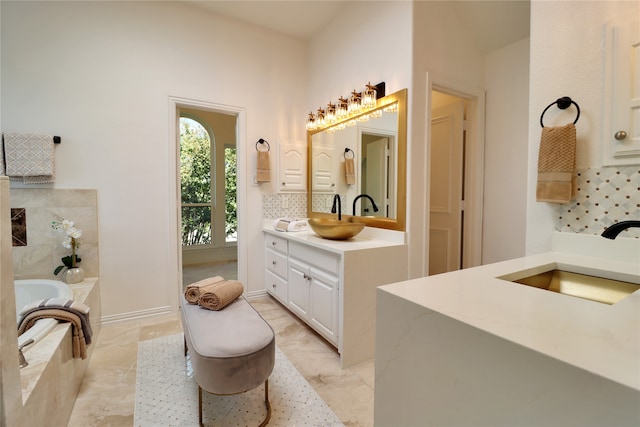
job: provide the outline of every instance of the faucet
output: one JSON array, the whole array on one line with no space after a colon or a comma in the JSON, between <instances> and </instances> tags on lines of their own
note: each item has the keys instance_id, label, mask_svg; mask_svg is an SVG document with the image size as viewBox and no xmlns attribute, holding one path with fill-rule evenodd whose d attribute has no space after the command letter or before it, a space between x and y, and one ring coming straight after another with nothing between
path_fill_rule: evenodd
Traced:
<instances>
[{"instance_id":1,"label":"faucet","mask_svg":"<svg viewBox=\"0 0 640 427\"><path fill-rule=\"evenodd\" d=\"M342 215L341 210L342 212L341 205L341 200L339 194L335 194L333 200L332 208L331 209L331 213L335 213L337 212L339 221L342 220ZM337 203L337 211L336 209L336 201Z\"/></svg>"},{"instance_id":2,"label":"faucet","mask_svg":"<svg viewBox=\"0 0 640 427\"><path fill-rule=\"evenodd\" d=\"M369 199L372 205L374 212L378 212L378 208L373 199L373 198L366 194L361 194L356 197L355 198L353 202L353 216L356 216L356 203L359 199L363 197Z\"/></svg>"},{"instance_id":3,"label":"faucet","mask_svg":"<svg viewBox=\"0 0 640 427\"><path fill-rule=\"evenodd\" d=\"M605 229L601 236L610 239L614 239L623 231L629 228L635 227L640 229L640 221L634 220L629 220L627 221L622 221L612 225Z\"/></svg>"},{"instance_id":4,"label":"faucet","mask_svg":"<svg viewBox=\"0 0 640 427\"><path fill-rule=\"evenodd\" d=\"M21 345L20 345L18 349L19 353L19 367L22 368L28 366L28 362L26 360L22 351L23 348L28 345L32 344L35 341L32 339L30 339L26 341Z\"/></svg>"}]
</instances>

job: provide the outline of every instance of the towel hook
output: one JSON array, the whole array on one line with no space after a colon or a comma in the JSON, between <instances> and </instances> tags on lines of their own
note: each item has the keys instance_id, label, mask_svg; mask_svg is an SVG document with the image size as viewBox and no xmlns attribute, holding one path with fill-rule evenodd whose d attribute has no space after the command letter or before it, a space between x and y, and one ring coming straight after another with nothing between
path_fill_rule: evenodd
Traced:
<instances>
[{"instance_id":1,"label":"towel hook","mask_svg":"<svg viewBox=\"0 0 640 427\"><path fill-rule=\"evenodd\" d=\"M344 154L344 158L346 159L348 158L347 155L350 151L352 155L351 159L353 159L355 158L355 154L354 151L349 148L345 148Z\"/></svg>"},{"instance_id":2,"label":"towel hook","mask_svg":"<svg viewBox=\"0 0 640 427\"><path fill-rule=\"evenodd\" d=\"M578 104L569 97L565 96L558 99L547 106L543 111L540 117L540 121L541 127L545 128L543 122L543 117L546 112L549 108L555 104L559 109L563 110L568 108L572 104L576 106L577 111L577 115L573 123L576 124L580 116L580 108Z\"/></svg>"},{"instance_id":3,"label":"towel hook","mask_svg":"<svg viewBox=\"0 0 640 427\"><path fill-rule=\"evenodd\" d=\"M270 151L270 147L269 143L265 140L261 138L256 142L256 150L259 151ZM266 142L267 148L266 150L261 150L258 148L258 144L265 144Z\"/></svg>"}]
</instances>

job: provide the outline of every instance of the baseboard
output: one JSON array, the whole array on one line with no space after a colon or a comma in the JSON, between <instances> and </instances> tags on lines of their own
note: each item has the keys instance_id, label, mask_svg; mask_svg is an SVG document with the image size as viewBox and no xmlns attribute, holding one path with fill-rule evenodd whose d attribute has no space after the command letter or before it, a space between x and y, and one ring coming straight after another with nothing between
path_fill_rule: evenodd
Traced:
<instances>
[{"instance_id":1,"label":"baseboard","mask_svg":"<svg viewBox=\"0 0 640 427\"><path fill-rule=\"evenodd\" d=\"M150 309L143 310L113 315L109 315L101 317L101 325L107 324L152 317L157 316L172 314L173 312L170 306L165 306L163 307L158 307Z\"/></svg>"},{"instance_id":2,"label":"baseboard","mask_svg":"<svg viewBox=\"0 0 640 427\"><path fill-rule=\"evenodd\" d=\"M258 291L254 291L248 292L245 294L245 298L248 300L254 299L260 297L262 297L267 295L269 294L265 291L267 290L260 290Z\"/></svg>"}]
</instances>

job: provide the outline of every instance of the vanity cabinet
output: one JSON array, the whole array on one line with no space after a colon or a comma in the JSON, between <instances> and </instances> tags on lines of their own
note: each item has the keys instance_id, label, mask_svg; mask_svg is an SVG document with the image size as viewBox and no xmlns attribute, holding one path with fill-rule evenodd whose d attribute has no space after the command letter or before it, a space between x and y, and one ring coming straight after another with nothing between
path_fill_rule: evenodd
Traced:
<instances>
[{"instance_id":1,"label":"vanity cabinet","mask_svg":"<svg viewBox=\"0 0 640 427\"><path fill-rule=\"evenodd\" d=\"M288 297L288 284L287 277L288 273L287 269L288 263L288 240L271 235L267 235L265 241L265 285L267 292L286 305Z\"/></svg>"},{"instance_id":2,"label":"vanity cabinet","mask_svg":"<svg viewBox=\"0 0 640 427\"><path fill-rule=\"evenodd\" d=\"M265 244L265 288L268 293L338 349L343 369L374 358L375 344L375 291L378 286L407 279L407 247L403 238L398 242L367 236L365 231L349 241L335 241L322 239L310 230L299 232L278 232L266 224L264 228Z\"/></svg>"},{"instance_id":3,"label":"vanity cabinet","mask_svg":"<svg viewBox=\"0 0 640 427\"><path fill-rule=\"evenodd\" d=\"M319 333L334 345L338 346L338 307L339 273L340 257L336 254L320 250L292 242L289 260L288 277L289 290L288 297L288 307L297 315L308 323Z\"/></svg>"}]
</instances>

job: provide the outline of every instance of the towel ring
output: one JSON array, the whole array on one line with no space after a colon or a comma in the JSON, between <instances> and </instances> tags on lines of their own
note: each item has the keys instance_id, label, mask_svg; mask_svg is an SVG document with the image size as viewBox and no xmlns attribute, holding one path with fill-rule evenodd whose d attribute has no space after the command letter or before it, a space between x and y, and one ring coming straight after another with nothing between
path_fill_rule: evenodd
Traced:
<instances>
[{"instance_id":1,"label":"towel ring","mask_svg":"<svg viewBox=\"0 0 640 427\"><path fill-rule=\"evenodd\" d=\"M347 155L350 151L352 155L351 159L354 159L355 157L355 153L349 148L345 148L344 154L344 158L346 159L348 158Z\"/></svg>"},{"instance_id":2,"label":"towel ring","mask_svg":"<svg viewBox=\"0 0 640 427\"><path fill-rule=\"evenodd\" d=\"M572 104L576 106L577 111L577 115L573 123L576 124L580 116L580 108L578 104L569 97L565 96L566 97L559 98L555 101L548 105L543 111L540 117L540 121L541 127L545 128L543 122L543 117L546 112L549 108L555 104L559 109L563 110L568 108Z\"/></svg>"},{"instance_id":3,"label":"towel ring","mask_svg":"<svg viewBox=\"0 0 640 427\"><path fill-rule=\"evenodd\" d=\"M259 151L270 151L270 147L269 143L265 140L261 138L256 142L256 150ZM258 148L258 144L264 144L266 143L267 145L267 149L265 150L261 150Z\"/></svg>"}]
</instances>

